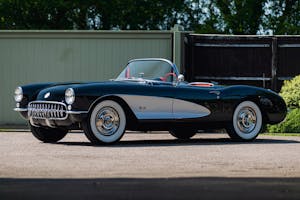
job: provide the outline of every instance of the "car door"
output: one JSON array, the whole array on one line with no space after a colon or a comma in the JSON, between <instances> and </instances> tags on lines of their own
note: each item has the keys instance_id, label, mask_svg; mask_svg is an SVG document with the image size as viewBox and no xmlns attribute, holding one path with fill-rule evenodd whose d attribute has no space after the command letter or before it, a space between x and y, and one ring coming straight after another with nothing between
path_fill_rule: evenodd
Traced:
<instances>
[{"instance_id":1,"label":"car door","mask_svg":"<svg viewBox=\"0 0 300 200\"><path fill-rule=\"evenodd\" d=\"M139 84L132 88L132 90L128 87L126 94L118 95L123 99L124 99L134 113L137 118L141 120L169 119L173 119L173 100L172 98L174 90L172 84Z\"/></svg>"},{"instance_id":2,"label":"car door","mask_svg":"<svg viewBox=\"0 0 300 200\"><path fill-rule=\"evenodd\" d=\"M208 116L214 115L221 110L222 110L222 106L220 101L220 97L221 91L215 88L202 87L192 86L185 85L180 87L180 85L173 88L174 90L172 99L173 99L172 107L173 119L181 119L202 118Z\"/></svg>"}]
</instances>

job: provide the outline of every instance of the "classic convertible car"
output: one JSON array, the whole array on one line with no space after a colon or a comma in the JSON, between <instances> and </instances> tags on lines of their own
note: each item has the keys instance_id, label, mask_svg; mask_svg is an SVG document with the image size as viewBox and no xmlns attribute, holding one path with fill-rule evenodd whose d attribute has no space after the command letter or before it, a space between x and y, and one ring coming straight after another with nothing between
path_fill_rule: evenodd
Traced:
<instances>
[{"instance_id":1,"label":"classic convertible car","mask_svg":"<svg viewBox=\"0 0 300 200\"><path fill-rule=\"evenodd\" d=\"M199 130L225 128L232 139L242 141L249 141L254 140L266 124L273 124L281 122L285 118L287 110L285 103L281 97L271 90L249 86L227 86L215 85L211 83L200 82L186 83L183 76L179 74L175 64L167 60L158 58L130 60L127 66L116 79L106 82L45 83L33 84L17 87L14 96L16 103L15 111L19 112L28 122L33 135L38 139L44 142L56 142L60 140L67 134L69 130L82 129L89 140L94 144L119 142L126 130L142 131L161 130L169 131L173 136L179 139L188 139L195 135Z\"/></svg>"}]
</instances>

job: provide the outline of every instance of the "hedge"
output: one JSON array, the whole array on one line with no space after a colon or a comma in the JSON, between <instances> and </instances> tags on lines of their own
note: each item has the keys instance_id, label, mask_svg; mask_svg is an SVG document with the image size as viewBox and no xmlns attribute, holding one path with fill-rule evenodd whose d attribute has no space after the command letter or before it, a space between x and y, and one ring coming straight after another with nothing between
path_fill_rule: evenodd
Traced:
<instances>
[{"instance_id":1,"label":"hedge","mask_svg":"<svg viewBox=\"0 0 300 200\"><path fill-rule=\"evenodd\" d=\"M267 128L267 132L272 133L300 133L300 75L299 75L288 81L285 81L281 89L281 90L280 94L285 101L287 105L289 111L287 115L285 120L279 124L275 125L268 125Z\"/></svg>"}]
</instances>

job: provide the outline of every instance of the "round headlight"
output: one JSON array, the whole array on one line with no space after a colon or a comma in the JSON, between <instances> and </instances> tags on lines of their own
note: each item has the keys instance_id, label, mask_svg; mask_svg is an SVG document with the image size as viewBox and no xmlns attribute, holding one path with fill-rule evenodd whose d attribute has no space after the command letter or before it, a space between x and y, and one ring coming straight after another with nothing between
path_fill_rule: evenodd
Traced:
<instances>
[{"instance_id":1,"label":"round headlight","mask_svg":"<svg viewBox=\"0 0 300 200\"><path fill-rule=\"evenodd\" d=\"M75 99L75 93L73 89L72 88L68 88L65 92L65 100L68 105L69 103L69 105L74 103Z\"/></svg>"},{"instance_id":2,"label":"round headlight","mask_svg":"<svg viewBox=\"0 0 300 200\"><path fill-rule=\"evenodd\" d=\"M21 87L17 87L14 92L14 98L16 102L21 102L23 98L23 91Z\"/></svg>"}]
</instances>

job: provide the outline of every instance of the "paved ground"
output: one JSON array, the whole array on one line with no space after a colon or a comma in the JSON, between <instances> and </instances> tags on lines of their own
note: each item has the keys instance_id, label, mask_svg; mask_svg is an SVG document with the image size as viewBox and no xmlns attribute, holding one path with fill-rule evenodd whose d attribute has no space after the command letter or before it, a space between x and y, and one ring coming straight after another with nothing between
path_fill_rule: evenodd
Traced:
<instances>
[{"instance_id":1,"label":"paved ground","mask_svg":"<svg viewBox=\"0 0 300 200\"><path fill-rule=\"evenodd\" d=\"M198 199L202 196L209 200L218 197L224 199L238 198L243 199L251 199L259 197L266 199L300 199L300 137L284 137L280 136L274 137L261 135L254 143L241 143L231 142L225 134L200 134L187 142L182 142L165 133L143 134L130 133L125 135L119 144L111 146L91 146L83 134L73 133L68 135L61 141L55 144L45 144L34 139L30 132L0 132L0 199L20 199L24 198L39 199L51 199L61 197L68 199L81 199L91 197L98 197L116 199L152 199L160 197L166 199Z\"/></svg>"}]
</instances>

